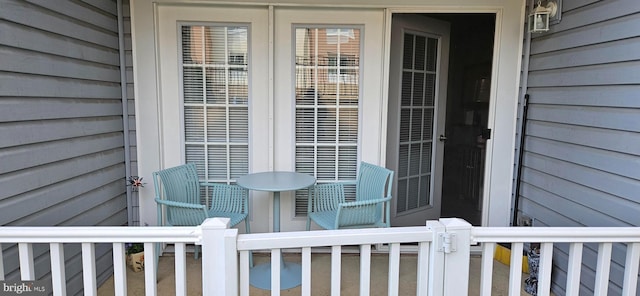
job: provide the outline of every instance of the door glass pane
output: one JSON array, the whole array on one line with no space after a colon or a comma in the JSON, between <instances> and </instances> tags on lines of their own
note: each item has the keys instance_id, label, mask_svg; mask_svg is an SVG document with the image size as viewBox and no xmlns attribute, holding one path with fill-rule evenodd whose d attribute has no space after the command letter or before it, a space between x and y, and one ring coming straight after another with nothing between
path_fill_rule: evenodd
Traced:
<instances>
[{"instance_id":1,"label":"door glass pane","mask_svg":"<svg viewBox=\"0 0 640 296\"><path fill-rule=\"evenodd\" d=\"M359 123L360 77L361 70L360 65L361 29L351 27L320 27L308 26L295 28L295 81L296 124L295 128L296 144L296 171L315 175L319 183L343 180L355 180L357 168L357 151ZM296 195L296 215L306 215L307 191L298 191ZM352 199L355 191L349 190Z\"/></svg>"},{"instance_id":2,"label":"door glass pane","mask_svg":"<svg viewBox=\"0 0 640 296\"><path fill-rule=\"evenodd\" d=\"M195 163L201 178L208 181L230 183L238 177L248 173L248 86L248 26L206 25L185 25L181 25L182 85L184 108L185 159L187 163Z\"/></svg>"},{"instance_id":3,"label":"door glass pane","mask_svg":"<svg viewBox=\"0 0 640 296\"><path fill-rule=\"evenodd\" d=\"M438 39L416 33L404 32L402 83L400 103L401 107L400 127L399 131L400 139L399 148L397 213L403 212L429 206L432 204L430 190L433 141L433 124L435 108L434 104L435 98L437 53Z\"/></svg>"}]
</instances>

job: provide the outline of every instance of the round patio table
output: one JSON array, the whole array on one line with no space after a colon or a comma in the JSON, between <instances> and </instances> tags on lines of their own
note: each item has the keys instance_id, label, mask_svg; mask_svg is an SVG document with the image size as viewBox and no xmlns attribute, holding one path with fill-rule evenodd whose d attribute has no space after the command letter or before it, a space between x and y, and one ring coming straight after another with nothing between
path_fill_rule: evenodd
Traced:
<instances>
[{"instance_id":1,"label":"round patio table","mask_svg":"<svg viewBox=\"0 0 640 296\"><path fill-rule=\"evenodd\" d=\"M248 174L236 180L237 185L247 189L262 191L273 192L273 232L280 232L280 192L285 191L292 191L307 188L315 184L316 180L313 176L295 172L275 171ZM297 286L301 284L301 264L290 262L285 262L281 257L281 266L280 289L289 289ZM250 284L254 287L267 290L271 290L271 262L253 266L250 271Z\"/></svg>"}]
</instances>

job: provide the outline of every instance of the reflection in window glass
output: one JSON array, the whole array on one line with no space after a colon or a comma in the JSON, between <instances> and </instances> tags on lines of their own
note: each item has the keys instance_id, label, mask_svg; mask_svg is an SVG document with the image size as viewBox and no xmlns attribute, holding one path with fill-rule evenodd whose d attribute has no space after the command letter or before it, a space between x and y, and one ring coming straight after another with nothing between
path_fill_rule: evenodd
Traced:
<instances>
[{"instance_id":1,"label":"reflection in window glass","mask_svg":"<svg viewBox=\"0 0 640 296\"><path fill-rule=\"evenodd\" d=\"M296 144L296 171L316 176L319 183L336 181L355 180L357 167L358 151L357 146L358 142L360 85L361 31L357 28L337 28L299 27L295 30L295 81L296 124L295 128ZM307 198L306 191L301 191L296 194L296 215L306 215ZM352 194L355 190L349 190Z\"/></svg>"}]
</instances>

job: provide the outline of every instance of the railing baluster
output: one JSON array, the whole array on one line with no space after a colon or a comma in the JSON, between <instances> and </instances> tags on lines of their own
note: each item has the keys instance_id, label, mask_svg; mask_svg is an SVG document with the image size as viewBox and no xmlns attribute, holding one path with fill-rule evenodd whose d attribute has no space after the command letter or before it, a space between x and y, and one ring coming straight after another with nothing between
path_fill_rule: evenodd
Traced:
<instances>
[{"instance_id":1,"label":"railing baluster","mask_svg":"<svg viewBox=\"0 0 640 296\"><path fill-rule=\"evenodd\" d=\"M391 243L389 251L389 264L388 287L388 295L393 296L397 296L399 292L399 277L400 269L399 271L400 257L400 243Z\"/></svg>"},{"instance_id":2,"label":"railing baluster","mask_svg":"<svg viewBox=\"0 0 640 296\"><path fill-rule=\"evenodd\" d=\"M240 254L240 291L240 296L249 296L250 288L249 282L250 268L250 261L249 257L252 256L249 251L241 251Z\"/></svg>"},{"instance_id":3,"label":"railing baluster","mask_svg":"<svg viewBox=\"0 0 640 296\"><path fill-rule=\"evenodd\" d=\"M28 243L19 243L18 246L19 250L19 254L20 268L21 278L23 281L30 280L35 280L35 272L33 258L33 251L32 244Z\"/></svg>"},{"instance_id":4,"label":"railing baluster","mask_svg":"<svg viewBox=\"0 0 640 296\"><path fill-rule=\"evenodd\" d=\"M522 265L523 243L521 242L511 243L510 271L509 288L509 295L511 296L520 295L521 291L522 271Z\"/></svg>"},{"instance_id":5,"label":"railing baluster","mask_svg":"<svg viewBox=\"0 0 640 296\"><path fill-rule=\"evenodd\" d=\"M370 295L370 288L371 266L371 245L367 244L360 246L360 295Z\"/></svg>"},{"instance_id":6,"label":"railing baluster","mask_svg":"<svg viewBox=\"0 0 640 296\"><path fill-rule=\"evenodd\" d=\"M429 273L428 275L429 257L429 248L430 244L427 242L420 242L418 245L417 270L417 279L416 296L427 296L428 288L428 281Z\"/></svg>"},{"instance_id":7,"label":"railing baluster","mask_svg":"<svg viewBox=\"0 0 640 296\"><path fill-rule=\"evenodd\" d=\"M553 247L553 243L541 243L540 256L540 262L539 262L537 295L544 296L548 296L550 292L551 282L552 263Z\"/></svg>"},{"instance_id":8,"label":"railing baluster","mask_svg":"<svg viewBox=\"0 0 640 296\"><path fill-rule=\"evenodd\" d=\"M309 296L311 295L311 247L303 247L302 250L302 278L301 285L302 285L301 289L302 295Z\"/></svg>"},{"instance_id":9,"label":"railing baluster","mask_svg":"<svg viewBox=\"0 0 640 296\"><path fill-rule=\"evenodd\" d=\"M186 273L186 243L174 243L175 253L175 283L176 295L182 295L187 296Z\"/></svg>"},{"instance_id":10,"label":"railing baluster","mask_svg":"<svg viewBox=\"0 0 640 296\"><path fill-rule=\"evenodd\" d=\"M1 243L0 245L0 281L4 281L5 279L4 266L3 255L3 248Z\"/></svg>"},{"instance_id":11,"label":"railing baluster","mask_svg":"<svg viewBox=\"0 0 640 296\"><path fill-rule=\"evenodd\" d=\"M480 289L480 296L491 296L492 290L492 282L494 255L496 243L487 242L482 244L481 270Z\"/></svg>"},{"instance_id":12,"label":"railing baluster","mask_svg":"<svg viewBox=\"0 0 640 296\"><path fill-rule=\"evenodd\" d=\"M66 295L66 282L64 281L65 277L66 279L65 272L64 249L62 243L51 243L50 246L51 270L52 285L53 291L54 296L57 295L63 296Z\"/></svg>"},{"instance_id":13,"label":"railing baluster","mask_svg":"<svg viewBox=\"0 0 640 296\"><path fill-rule=\"evenodd\" d=\"M157 287L156 280L157 276L156 272L158 267L156 265L157 263L155 259L156 255L156 244L151 242L145 242L144 245L145 257L144 255L145 271L144 269L145 277L145 296L157 296Z\"/></svg>"},{"instance_id":14,"label":"railing baluster","mask_svg":"<svg viewBox=\"0 0 640 296\"><path fill-rule=\"evenodd\" d=\"M566 296L578 296L580 288L580 278L582 263L583 243L571 243L569 251L569 260L567 270Z\"/></svg>"},{"instance_id":15,"label":"railing baluster","mask_svg":"<svg viewBox=\"0 0 640 296\"><path fill-rule=\"evenodd\" d=\"M127 289L126 266L126 259L124 243L113 243L114 277L114 292L115 296L127 296Z\"/></svg>"},{"instance_id":16,"label":"railing baluster","mask_svg":"<svg viewBox=\"0 0 640 296\"><path fill-rule=\"evenodd\" d=\"M608 242L599 244L597 259L597 266L595 284L594 291L594 295L607 295L608 286L610 269L611 259L612 243Z\"/></svg>"},{"instance_id":17,"label":"railing baluster","mask_svg":"<svg viewBox=\"0 0 640 296\"><path fill-rule=\"evenodd\" d=\"M622 295L627 296L631 296L636 295L638 276L640 256L640 243L628 243L626 256L624 278L623 286Z\"/></svg>"},{"instance_id":18,"label":"railing baluster","mask_svg":"<svg viewBox=\"0 0 640 296\"><path fill-rule=\"evenodd\" d=\"M95 260L95 251L93 243L82 243L82 251L83 273L84 291L84 295L97 295L96 271Z\"/></svg>"},{"instance_id":19,"label":"railing baluster","mask_svg":"<svg viewBox=\"0 0 640 296\"><path fill-rule=\"evenodd\" d=\"M280 249L272 249L271 254L271 296L280 296L280 290L281 262L283 262L282 254Z\"/></svg>"},{"instance_id":20,"label":"railing baluster","mask_svg":"<svg viewBox=\"0 0 640 296\"><path fill-rule=\"evenodd\" d=\"M340 295L341 283L341 246L332 246L331 257L331 295L335 296Z\"/></svg>"}]
</instances>

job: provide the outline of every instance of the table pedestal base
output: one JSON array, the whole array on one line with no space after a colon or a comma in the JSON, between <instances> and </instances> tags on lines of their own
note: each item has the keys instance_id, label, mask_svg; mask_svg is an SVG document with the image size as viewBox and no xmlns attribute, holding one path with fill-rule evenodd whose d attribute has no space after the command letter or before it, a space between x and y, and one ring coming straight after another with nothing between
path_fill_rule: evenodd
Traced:
<instances>
[{"instance_id":1,"label":"table pedestal base","mask_svg":"<svg viewBox=\"0 0 640 296\"><path fill-rule=\"evenodd\" d=\"M281 290L293 288L301 284L301 265L293 262L281 262L280 277L280 286ZM250 284L258 289L271 290L271 262L257 265L250 269Z\"/></svg>"}]
</instances>

